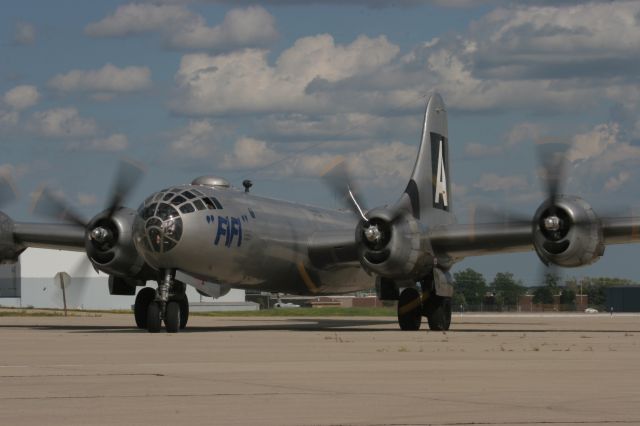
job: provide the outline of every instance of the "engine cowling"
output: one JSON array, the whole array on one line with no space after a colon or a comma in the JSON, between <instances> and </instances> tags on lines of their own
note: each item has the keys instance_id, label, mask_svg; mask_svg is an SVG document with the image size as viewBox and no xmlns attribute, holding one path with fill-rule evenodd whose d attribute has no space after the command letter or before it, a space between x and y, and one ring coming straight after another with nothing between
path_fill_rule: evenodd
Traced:
<instances>
[{"instance_id":1,"label":"engine cowling","mask_svg":"<svg viewBox=\"0 0 640 426\"><path fill-rule=\"evenodd\" d=\"M364 269L382 276L392 278L400 278L418 276L420 271L427 265L432 257L429 250L423 249L419 222L409 214L394 215L392 211L385 209L374 209L367 213L368 222L361 221L356 230L356 240L358 244L358 257ZM374 230L378 238L370 238L366 236Z\"/></svg>"},{"instance_id":2,"label":"engine cowling","mask_svg":"<svg viewBox=\"0 0 640 426\"><path fill-rule=\"evenodd\" d=\"M551 263L564 267L575 267L587 265L596 262L604 253L604 242L601 222L592 207L581 198L573 196L557 196L555 200L549 199L538 208L533 218L533 239L535 250L542 261L547 265Z\"/></svg>"},{"instance_id":3,"label":"engine cowling","mask_svg":"<svg viewBox=\"0 0 640 426\"><path fill-rule=\"evenodd\" d=\"M86 233L85 246L87 255L96 267L107 274L143 280L152 280L156 278L157 273L149 266L135 248L132 235L133 225L136 215L136 211L128 208L120 208L110 215L107 210L95 216L88 224Z\"/></svg>"}]
</instances>

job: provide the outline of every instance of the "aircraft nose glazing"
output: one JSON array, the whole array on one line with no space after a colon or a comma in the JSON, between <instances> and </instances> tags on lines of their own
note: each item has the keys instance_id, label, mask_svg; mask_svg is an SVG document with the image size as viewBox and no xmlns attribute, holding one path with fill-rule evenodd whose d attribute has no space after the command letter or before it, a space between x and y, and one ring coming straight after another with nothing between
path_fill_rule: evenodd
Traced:
<instances>
[{"instance_id":1,"label":"aircraft nose glazing","mask_svg":"<svg viewBox=\"0 0 640 426\"><path fill-rule=\"evenodd\" d=\"M136 241L140 243L145 250L156 253L166 253L176 246L182 236L183 226L183 221L177 209L167 202L161 201L148 204L143 206L139 209L134 230Z\"/></svg>"}]
</instances>

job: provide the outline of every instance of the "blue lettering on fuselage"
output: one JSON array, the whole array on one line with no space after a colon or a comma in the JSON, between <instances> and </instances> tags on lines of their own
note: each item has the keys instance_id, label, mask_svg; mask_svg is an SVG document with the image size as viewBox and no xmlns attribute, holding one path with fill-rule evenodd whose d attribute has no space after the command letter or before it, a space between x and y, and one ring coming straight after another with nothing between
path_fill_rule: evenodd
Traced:
<instances>
[{"instance_id":1,"label":"blue lettering on fuselage","mask_svg":"<svg viewBox=\"0 0 640 426\"><path fill-rule=\"evenodd\" d=\"M224 244L227 248L231 247L235 238L237 247L240 247L242 243L242 224L240 218L234 217L229 218L228 216L218 216L217 229L214 243L217 247L224 236ZM213 223L213 220L208 218L207 223Z\"/></svg>"}]
</instances>

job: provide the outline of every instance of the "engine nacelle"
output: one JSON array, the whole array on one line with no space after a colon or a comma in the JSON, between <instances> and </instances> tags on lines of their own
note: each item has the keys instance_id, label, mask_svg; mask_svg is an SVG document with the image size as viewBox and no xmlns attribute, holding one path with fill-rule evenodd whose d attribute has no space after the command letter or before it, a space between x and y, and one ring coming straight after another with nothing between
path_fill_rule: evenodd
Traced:
<instances>
[{"instance_id":1,"label":"engine nacelle","mask_svg":"<svg viewBox=\"0 0 640 426\"><path fill-rule=\"evenodd\" d=\"M395 278L402 278L418 276L432 258L430 251L423 248L422 243L420 225L410 214L403 214L394 218L389 210L383 209L375 209L367 213L369 224L361 222L356 229L356 240L358 244L358 257L364 269L384 277ZM375 228L378 237L374 242L367 238L368 228Z\"/></svg>"},{"instance_id":2,"label":"engine nacelle","mask_svg":"<svg viewBox=\"0 0 640 426\"><path fill-rule=\"evenodd\" d=\"M96 267L107 274L141 280L153 280L157 278L157 273L149 266L135 248L132 235L133 225L136 215L136 211L128 208L119 208L110 218L107 211L100 213L92 219L87 227L87 235L85 241L86 253Z\"/></svg>"},{"instance_id":3,"label":"engine nacelle","mask_svg":"<svg viewBox=\"0 0 640 426\"><path fill-rule=\"evenodd\" d=\"M552 263L564 267L576 267L591 264L598 260L604 253L605 248L601 223L591 206L581 198L572 196L557 196L554 204L551 199L544 202L536 211L533 222L533 239L535 250L542 261L546 264Z\"/></svg>"}]
</instances>

